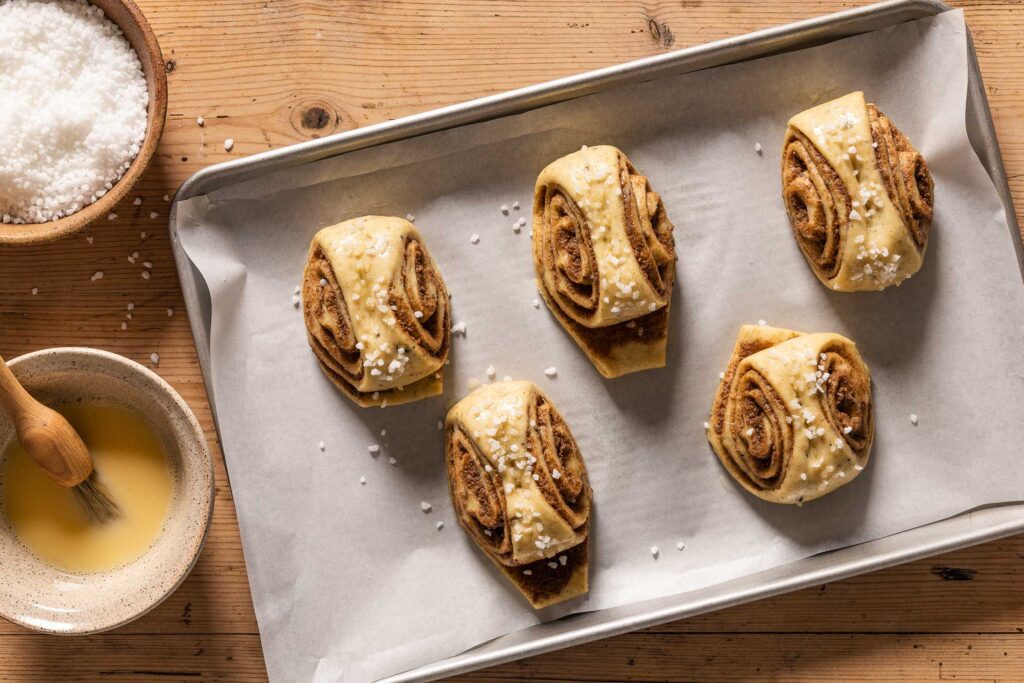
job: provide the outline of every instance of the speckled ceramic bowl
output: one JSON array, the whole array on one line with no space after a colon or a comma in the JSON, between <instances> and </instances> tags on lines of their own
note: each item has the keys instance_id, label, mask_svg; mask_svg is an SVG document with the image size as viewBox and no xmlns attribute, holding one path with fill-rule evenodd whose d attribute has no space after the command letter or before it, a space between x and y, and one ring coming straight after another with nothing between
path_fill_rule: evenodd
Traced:
<instances>
[{"instance_id":1,"label":"speckled ceramic bowl","mask_svg":"<svg viewBox=\"0 0 1024 683\"><path fill-rule=\"evenodd\" d=\"M53 567L40 560L18 540L0 509L0 617L41 632L69 635L93 633L118 627L148 612L176 589L190 571L204 543L213 507L213 466L202 429L184 400L161 378L140 364L112 353L84 348L56 348L24 355L8 363L16 376L37 399L52 404L82 399L124 405L142 412L163 442L175 476L175 489L161 533L143 556L127 565L105 572L74 574ZM16 435L8 415L0 414L0 473L4 450ZM0 477L0 497L4 484Z\"/></svg>"}]
</instances>

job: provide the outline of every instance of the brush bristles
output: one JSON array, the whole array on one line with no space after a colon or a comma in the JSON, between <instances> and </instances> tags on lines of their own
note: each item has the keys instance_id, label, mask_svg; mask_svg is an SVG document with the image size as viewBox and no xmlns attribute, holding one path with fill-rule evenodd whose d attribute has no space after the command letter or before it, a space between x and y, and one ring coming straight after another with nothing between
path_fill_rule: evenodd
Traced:
<instances>
[{"instance_id":1,"label":"brush bristles","mask_svg":"<svg viewBox=\"0 0 1024 683\"><path fill-rule=\"evenodd\" d=\"M102 484L96 479L94 471L89 477L73 488L76 499L93 522L104 523L120 515L120 510L110 498Z\"/></svg>"}]
</instances>

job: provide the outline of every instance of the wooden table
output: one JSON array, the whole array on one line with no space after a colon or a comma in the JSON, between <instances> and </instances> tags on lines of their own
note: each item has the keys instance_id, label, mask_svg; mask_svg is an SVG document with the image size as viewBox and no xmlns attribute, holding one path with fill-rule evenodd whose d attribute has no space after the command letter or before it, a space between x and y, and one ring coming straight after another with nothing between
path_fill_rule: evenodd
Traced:
<instances>
[{"instance_id":1,"label":"wooden table","mask_svg":"<svg viewBox=\"0 0 1024 683\"><path fill-rule=\"evenodd\" d=\"M446 0L442 1L138 0L163 44L170 91L167 127L154 162L138 188L141 206L125 200L113 221L104 220L81 235L45 247L0 251L0 353L7 357L50 346L83 345L111 350L151 366L150 353L160 353L158 372L188 400L205 428L216 458L217 500L210 536L199 563L182 587L151 614L111 634L65 639L33 634L5 622L0 623L0 680L262 680L266 677L234 510L168 242L166 200L187 177L208 164L516 87L857 5L836 0L724 1ZM1024 680L1024 535L873 574L491 669L461 680L697 680L882 681L918 679ZM1019 214L1024 211L1024 5L1011 0L964 1ZM152 261L152 279L144 280L142 261ZM222 144L229 136L236 142L230 154ZM102 269L106 277L94 282L89 276ZM128 303L135 303L132 320L126 320Z\"/></svg>"}]
</instances>

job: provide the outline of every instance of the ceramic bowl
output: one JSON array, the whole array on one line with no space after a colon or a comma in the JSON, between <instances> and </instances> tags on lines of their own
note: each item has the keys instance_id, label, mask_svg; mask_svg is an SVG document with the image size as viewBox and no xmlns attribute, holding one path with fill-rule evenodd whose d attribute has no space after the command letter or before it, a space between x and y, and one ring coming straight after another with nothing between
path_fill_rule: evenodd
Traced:
<instances>
[{"instance_id":1,"label":"ceramic bowl","mask_svg":"<svg viewBox=\"0 0 1024 683\"><path fill-rule=\"evenodd\" d=\"M103 11L108 19L119 27L138 56L147 82L149 96L147 129L138 154L124 174L103 197L74 213L57 220L43 223L7 224L0 223L0 245L28 245L46 243L79 231L100 217L105 217L132 189L149 166L164 128L167 106L167 77L165 65L156 35L138 6L131 0L88 0Z\"/></svg>"},{"instance_id":2,"label":"ceramic bowl","mask_svg":"<svg viewBox=\"0 0 1024 683\"><path fill-rule=\"evenodd\" d=\"M56 348L27 354L11 361L8 366L32 395L48 405L80 399L123 405L141 413L160 437L175 475L174 493L161 531L151 547L139 559L113 570L93 573L70 573L46 564L21 543L0 510L0 616L31 629L48 633L71 635L93 633L118 627L143 615L172 593L190 572L204 544L214 503L212 462L203 430L183 399L159 376L136 362L108 352L83 348ZM7 414L0 414L0 473L7 446L16 438L13 425ZM0 501L4 483L0 476Z\"/></svg>"}]
</instances>

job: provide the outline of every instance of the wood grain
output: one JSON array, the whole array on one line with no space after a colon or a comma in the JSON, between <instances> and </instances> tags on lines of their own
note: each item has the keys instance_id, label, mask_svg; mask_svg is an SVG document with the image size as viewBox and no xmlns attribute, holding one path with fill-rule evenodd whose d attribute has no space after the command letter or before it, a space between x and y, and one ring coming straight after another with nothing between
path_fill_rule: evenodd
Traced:
<instances>
[{"instance_id":1,"label":"wood grain","mask_svg":"<svg viewBox=\"0 0 1024 683\"><path fill-rule=\"evenodd\" d=\"M85 345L111 350L151 366L150 353L160 353L159 371L194 407L216 456L217 500L209 541L194 572L175 594L146 617L112 634L76 639L43 637L0 622L0 680L264 680L265 674L232 502L168 244L166 200L189 175L211 163L536 82L862 4L832 0L674 0L670 2L623 0L446 0L442 1L138 0L162 44L169 83L168 121L153 164L136 189L142 205L123 200L113 220L103 221L83 235L43 247L0 250L0 354L7 356L56 345ZM492 669L459 680L795 680L878 681L935 679L1024 680L1024 537L1020 537ZM1024 189L1024 4L1009 0L964 1L1019 213ZM230 154L222 145L229 136L236 142Z\"/></svg>"}]
</instances>

